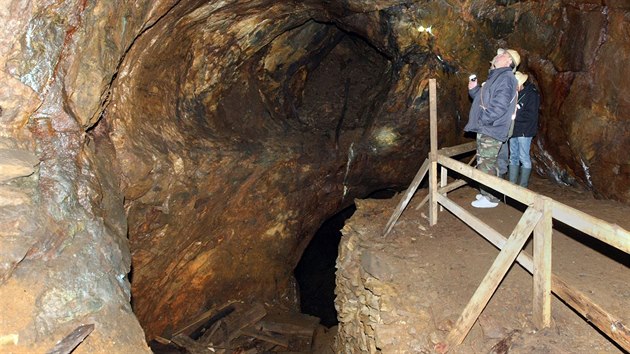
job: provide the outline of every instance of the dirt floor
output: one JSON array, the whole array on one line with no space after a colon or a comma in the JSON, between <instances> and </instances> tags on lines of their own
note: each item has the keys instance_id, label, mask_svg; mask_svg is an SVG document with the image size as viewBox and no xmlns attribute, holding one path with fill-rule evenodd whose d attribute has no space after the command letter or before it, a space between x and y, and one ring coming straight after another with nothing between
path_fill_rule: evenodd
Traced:
<instances>
[{"instance_id":1,"label":"dirt floor","mask_svg":"<svg viewBox=\"0 0 630 354\"><path fill-rule=\"evenodd\" d=\"M381 246L393 275L391 286L409 296L399 296L391 305L407 318L410 338L423 338L420 342L437 344L445 338L496 257L498 250L465 224L447 211L440 212L437 226L430 227L427 220L428 210L426 205L417 211L416 206L428 192L420 188L409 204L392 231ZM537 332L532 321L532 276L516 263L510 270L462 345L448 348L448 353L505 353L508 348L510 353L625 353L555 296L552 301L552 327ZM564 279L610 313L616 315L627 327L630 322L630 256L554 221L553 254L553 272ZM533 177L530 189L592 215L630 230L630 206L615 202L595 200L588 191L556 185L547 180ZM515 202L502 203L495 209L475 209L469 205L478 191L467 186L448 194L451 199L505 235L509 235L525 210ZM378 240L381 231L400 199L401 194L389 200L366 200L349 221L350 225L373 234L374 240ZM426 352L424 344L414 349L411 344L405 343L401 352ZM418 309L428 312L430 325L414 323L428 319L417 315ZM531 249L531 238L525 249ZM438 346L433 350L446 349Z\"/></svg>"}]
</instances>

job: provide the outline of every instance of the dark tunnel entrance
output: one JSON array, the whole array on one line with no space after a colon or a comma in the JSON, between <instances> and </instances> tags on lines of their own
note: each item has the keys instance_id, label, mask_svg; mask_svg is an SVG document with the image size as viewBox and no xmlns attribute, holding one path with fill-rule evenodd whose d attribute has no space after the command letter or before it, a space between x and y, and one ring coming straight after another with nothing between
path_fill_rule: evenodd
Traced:
<instances>
[{"instance_id":1,"label":"dark tunnel entrance","mask_svg":"<svg viewBox=\"0 0 630 354\"><path fill-rule=\"evenodd\" d=\"M294 272L299 289L301 311L306 314L319 317L321 324L329 328L338 324L337 313L334 303L335 299L335 289L336 265L339 243L342 236L341 230L348 219L350 219L356 210L356 206L353 204L325 221L316 233L304 252ZM391 189L383 189L371 193L366 199L388 199L393 197L398 191Z\"/></svg>"},{"instance_id":2,"label":"dark tunnel entrance","mask_svg":"<svg viewBox=\"0 0 630 354\"><path fill-rule=\"evenodd\" d=\"M352 205L325 221L316 233L304 252L294 272L299 288L301 312L321 318L320 323L329 328L338 324L337 313L334 306L335 273L339 242L342 236L341 231L346 220L350 218L356 210L356 206Z\"/></svg>"}]
</instances>

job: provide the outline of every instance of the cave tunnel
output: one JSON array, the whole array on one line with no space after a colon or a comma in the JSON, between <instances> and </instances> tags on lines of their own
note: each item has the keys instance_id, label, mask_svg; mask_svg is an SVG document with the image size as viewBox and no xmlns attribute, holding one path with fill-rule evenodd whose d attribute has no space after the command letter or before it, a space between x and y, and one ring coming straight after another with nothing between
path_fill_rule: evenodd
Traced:
<instances>
[{"instance_id":1,"label":"cave tunnel","mask_svg":"<svg viewBox=\"0 0 630 354\"><path fill-rule=\"evenodd\" d=\"M599 198L630 202L629 162L623 150L628 141L630 102L623 93L629 73L628 6L622 0L582 5L581 1L518 2L472 1L305 1L301 2L168 0L127 2L63 1L57 2L8 0L7 11L0 11L0 81L1 152L3 157L2 188L4 234L1 240L0 292L6 300L0 308L10 321L0 321L1 330L19 350L36 351L51 348L78 320L96 322L98 327L81 348L90 352L145 352L146 340L171 334L200 313L234 300L253 302L300 310L293 271L319 228L326 219L346 213L357 198L365 198L377 190L406 188L428 152L428 78L438 79L440 147L468 141L461 135L469 107L465 84L469 73L484 73L497 47L511 47L522 53L521 68L538 83L543 98L539 134L532 151L537 173L561 184L583 185Z\"/></svg>"}]
</instances>

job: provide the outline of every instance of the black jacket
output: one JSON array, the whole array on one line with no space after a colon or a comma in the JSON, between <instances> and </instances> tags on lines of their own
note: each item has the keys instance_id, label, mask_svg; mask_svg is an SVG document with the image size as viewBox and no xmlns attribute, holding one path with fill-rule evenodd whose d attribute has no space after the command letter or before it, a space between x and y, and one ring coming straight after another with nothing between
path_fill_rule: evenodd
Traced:
<instances>
[{"instance_id":1,"label":"black jacket","mask_svg":"<svg viewBox=\"0 0 630 354\"><path fill-rule=\"evenodd\" d=\"M540 101L540 96L534 84L528 80L525 83L523 88L519 93L516 118L512 137L531 137L535 136L537 132Z\"/></svg>"}]
</instances>

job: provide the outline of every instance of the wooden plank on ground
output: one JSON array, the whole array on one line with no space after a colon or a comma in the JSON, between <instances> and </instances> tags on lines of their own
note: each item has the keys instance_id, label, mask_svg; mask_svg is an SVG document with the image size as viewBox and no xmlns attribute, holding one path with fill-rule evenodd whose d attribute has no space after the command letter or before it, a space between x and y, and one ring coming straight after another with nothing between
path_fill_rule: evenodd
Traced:
<instances>
[{"instance_id":1,"label":"wooden plank on ground","mask_svg":"<svg viewBox=\"0 0 630 354\"><path fill-rule=\"evenodd\" d=\"M383 233L383 237L387 236L413 196L428 170L429 164L429 160L426 158L410 185L407 189L385 227Z\"/></svg>"},{"instance_id":2,"label":"wooden plank on ground","mask_svg":"<svg viewBox=\"0 0 630 354\"><path fill-rule=\"evenodd\" d=\"M239 303L233 303L235 310L228 315L217 322L200 337L199 342L203 344L211 344L221 347L228 347L231 341L241 335L241 329L254 324L264 317L266 313L264 306L260 303L255 303L251 305Z\"/></svg>"},{"instance_id":3,"label":"wooden plank on ground","mask_svg":"<svg viewBox=\"0 0 630 354\"><path fill-rule=\"evenodd\" d=\"M539 196L535 202L535 207L543 213L542 218L534 230L533 245L533 259L534 263L533 276L533 320L538 329L548 328L551 324L551 296L552 252L552 234L553 230L551 204L549 198Z\"/></svg>"},{"instance_id":4,"label":"wooden plank on ground","mask_svg":"<svg viewBox=\"0 0 630 354\"><path fill-rule=\"evenodd\" d=\"M205 346L198 342L193 340L189 337L183 334L179 334L170 339L172 343L174 343L180 347L185 349L191 354L210 354L214 353L214 351Z\"/></svg>"},{"instance_id":5,"label":"wooden plank on ground","mask_svg":"<svg viewBox=\"0 0 630 354\"><path fill-rule=\"evenodd\" d=\"M630 328L624 324L621 320L612 315L596 304L585 295L569 286L564 280L552 274L552 290L556 295L581 314L581 315L607 335L626 351L630 353Z\"/></svg>"},{"instance_id":6,"label":"wooden plank on ground","mask_svg":"<svg viewBox=\"0 0 630 354\"><path fill-rule=\"evenodd\" d=\"M257 328L252 326L247 327L242 329L241 332L244 335L254 338L276 345L286 348L288 348L289 344L289 340L284 336L280 334L274 333L265 332Z\"/></svg>"},{"instance_id":7,"label":"wooden plank on ground","mask_svg":"<svg viewBox=\"0 0 630 354\"><path fill-rule=\"evenodd\" d=\"M172 337L182 334L187 336L191 336L198 328L209 322L215 322L220 319L228 315L235 310L234 302L225 305L219 306L214 307L207 311L201 314L196 317L185 326L173 333Z\"/></svg>"},{"instance_id":8,"label":"wooden plank on ground","mask_svg":"<svg viewBox=\"0 0 630 354\"><path fill-rule=\"evenodd\" d=\"M269 314L255 325L259 326L265 331L289 335L293 335L302 337L311 338L320 322L320 318L303 314L289 313L285 313L283 314Z\"/></svg>"},{"instance_id":9,"label":"wooden plank on ground","mask_svg":"<svg viewBox=\"0 0 630 354\"><path fill-rule=\"evenodd\" d=\"M222 320L218 320L211 325L209 329L206 330L203 334L197 341L202 344L205 345L213 343L226 343L228 340L228 335L226 327Z\"/></svg>"},{"instance_id":10,"label":"wooden plank on ground","mask_svg":"<svg viewBox=\"0 0 630 354\"><path fill-rule=\"evenodd\" d=\"M227 326L228 336L228 340L232 340L240 335L240 330L257 322L264 318L267 313L264 307L261 303L254 303L251 307L244 311L239 311L238 309L234 313L227 317L224 321Z\"/></svg>"},{"instance_id":11,"label":"wooden plank on ground","mask_svg":"<svg viewBox=\"0 0 630 354\"><path fill-rule=\"evenodd\" d=\"M595 303L580 291L568 285L563 279L552 273L552 292L587 319L600 330L607 335L623 348L627 351L630 351L630 331L623 321L605 310ZM507 241L505 237L485 223L471 214L460 206L448 199L444 197L439 201L447 209L460 219L470 226L481 235L499 249L502 249ZM515 260L526 270L532 275L534 269L532 257L523 250Z\"/></svg>"},{"instance_id":12,"label":"wooden plank on ground","mask_svg":"<svg viewBox=\"0 0 630 354\"><path fill-rule=\"evenodd\" d=\"M485 307L508 271L543 214L530 206L525 212L501 251L493 263L489 270L462 313L454 327L449 334L447 338L448 342L458 345L462 342Z\"/></svg>"}]
</instances>

